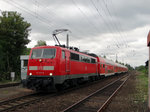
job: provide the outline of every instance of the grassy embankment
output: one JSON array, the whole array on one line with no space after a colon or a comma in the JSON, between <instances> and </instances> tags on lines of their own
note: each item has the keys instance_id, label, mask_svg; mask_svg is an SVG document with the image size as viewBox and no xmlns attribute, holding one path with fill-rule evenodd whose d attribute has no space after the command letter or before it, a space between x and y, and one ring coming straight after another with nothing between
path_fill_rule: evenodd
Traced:
<instances>
[{"instance_id":1,"label":"grassy embankment","mask_svg":"<svg viewBox=\"0 0 150 112\"><path fill-rule=\"evenodd\" d=\"M145 112L147 109L148 94L148 72L147 68L143 67L141 68L143 69L137 69L137 70L136 74L137 72L136 79L136 93L133 95L134 99L134 103L138 105L138 109L139 108L143 109L141 110Z\"/></svg>"},{"instance_id":2,"label":"grassy embankment","mask_svg":"<svg viewBox=\"0 0 150 112\"><path fill-rule=\"evenodd\" d=\"M148 95L148 72L146 68L141 69L137 70L139 71L139 75L137 75L137 82L136 86L137 92L137 99L142 102L143 102L147 101Z\"/></svg>"},{"instance_id":3,"label":"grassy embankment","mask_svg":"<svg viewBox=\"0 0 150 112\"><path fill-rule=\"evenodd\" d=\"M138 81L136 89L137 89L138 93L137 92L138 97L137 97L140 101L144 102L147 101L148 95L148 75L143 72L140 72L140 75L137 76L137 79Z\"/></svg>"}]
</instances>

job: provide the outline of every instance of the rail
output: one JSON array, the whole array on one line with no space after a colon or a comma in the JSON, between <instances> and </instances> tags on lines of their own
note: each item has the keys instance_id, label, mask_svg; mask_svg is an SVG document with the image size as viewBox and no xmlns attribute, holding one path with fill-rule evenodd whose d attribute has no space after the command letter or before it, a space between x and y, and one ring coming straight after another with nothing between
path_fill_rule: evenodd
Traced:
<instances>
[{"instance_id":1,"label":"rail","mask_svg":"<svg viewBox=\"0 0 150 112\"><path fill-rule=\"evenodd\" d=\"M32 104L36 102L40 102L39 101L47 99L52 97L61 95L72 91L80 88L87 87L87 86L95 84L103 80L98 80L100 81L97 81L90 83L82 85L79 87L72 88L65 90L50 94L40 93L33 93L26 95L22 96L12 99L11 99L4 101L0 102L0 112L8 111L11 110L15 110L20 107L22 107L26 105Z\"/></svg>"},{"instance_id":2,"label":"rail","mask_svg":"<svg viewBox=\"0 0 150 112\"><path fill-rule=\"evenodd\" d=\"M64 110L62 111L65 112L90 112L88 111L93 112L102 112L108 105L114 96L127 80L130 77L128 76L124 77L123 75L123 77L118 79L111 83L96 91L86 97L82 99L76 103L75 103Z\"/></svg>"},{"instance_id":3,"label":"rail","mask_svg":"<svg viewBox=\"0 0 150 112\"><path fill-rule=\"evenodd\" d=\"M13 110L19 107L24 106L24 105L33 103L40 100L45 97L45 94L41 95L40 93L33 93L26 95L22 96L12 99L0 102L0 112L2 112L7 111L12 109Z\"/></svg>"}]
</instances>

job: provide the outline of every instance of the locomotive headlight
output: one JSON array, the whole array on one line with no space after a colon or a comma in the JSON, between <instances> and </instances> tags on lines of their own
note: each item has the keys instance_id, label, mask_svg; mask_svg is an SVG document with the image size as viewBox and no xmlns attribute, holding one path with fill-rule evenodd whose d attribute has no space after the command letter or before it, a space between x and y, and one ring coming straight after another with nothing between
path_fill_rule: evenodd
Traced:
<instances>
[{"instance_id":1,"label":"locomotive headlight","mask_svg":"<svg viewBox=\"0 0 150 112\"><path fill-rule=\"evenodd\" d=\"M42 62L41 58L40 60L39 58L39 62Z\"/></svg>"},{"instance_id":2,"label":"locomotive headlight","mask_svg":"<svg viewBox=\"0 0 150 112\"><path fill-rule=\"evenodd\" d=\"M32 74L33 73L29 73L30 77Z\"/></svg>"},{"instance_id":3,"label":"locomotive headlight","mask_svg":"<svg viewBox=\"0 0 150 112\"><path fill-rule=\"evenodd\" d=\"M48 75L52 76L54 74L51 73Z\"/></svg>"}]
</instances>

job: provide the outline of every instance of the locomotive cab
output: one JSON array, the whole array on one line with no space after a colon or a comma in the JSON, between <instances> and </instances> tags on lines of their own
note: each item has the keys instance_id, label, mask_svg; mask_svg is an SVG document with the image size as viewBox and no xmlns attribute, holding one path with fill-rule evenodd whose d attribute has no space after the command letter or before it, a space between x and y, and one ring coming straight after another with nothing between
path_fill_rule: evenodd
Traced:
<instances>
[{"instance_id":1,"label":"locomotive cab","mask_svg":"<svg viewBox=\"0 0 150 112\"><path fill-rule=\"evenodd\" d=\"M40 49L32 49L32 50L29 61L28 66L28 76L52 76L54 73L54 68L56 64L56 48L42 48Z\"/></svg>"},{"instance_id":2,"label":"locomotive cab","mask_svg":"<svg viewBox=\"0 0 150 112\"><path fill-rule=\"evenodd\" d=\"M57 52L58 51L56 47L55 46L53 47L48 46L48 47L46 46L42 46L44 47L36 47L31 50L29 58L28 67L27 76L27 80L25 85L27 85L27 88L38 90L45 89L47 90L49 88L53 88L54 84L53 79L53 75L55 75L55 69L57 69L57 65L58 57L59 56Z\"/></svg>"}]
</instances>

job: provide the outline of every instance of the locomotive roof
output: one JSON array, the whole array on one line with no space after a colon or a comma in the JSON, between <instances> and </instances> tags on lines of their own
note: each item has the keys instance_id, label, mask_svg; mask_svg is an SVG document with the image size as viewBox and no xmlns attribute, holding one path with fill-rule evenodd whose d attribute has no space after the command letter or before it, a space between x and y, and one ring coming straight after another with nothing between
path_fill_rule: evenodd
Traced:
<instances>
[{"instance_id":1,"label":"locomotive roof","mask_svg":"<svg viewBox=\"0 0 150 112\"><path fill-rule=\"evenodd\" d=\"M31 49L35 49L48 48L59 48L65 50L67 50L71 52L83 55L93 58L97 58L91 55L89 55L85 53L73 50L62 47L58 46L37 46L39 47L35 47Z\"/></svg>"},{"instance_id":2,"label":"locomotive roof","mask_svg":"<svg viewBox=\"0 0 150 112\"><path fill-rule=\"evenodd\" d=\"M32 48L33 49L47 48L59 48L65 50L67 50L71 52L83 55L94 58L96 58L96 56L99 58L102 63L110 64L113 65L121 67L127 68L127 67L118 63L116 63L112 61L102 57L98 57L98 56L94 54L92 57L92 55L88 55L88 54L77 51L68 49L63 47L57 46L40 46ZM94 57L94 55L95 55L95 56Z\"/></svg>"}]
</instances>

